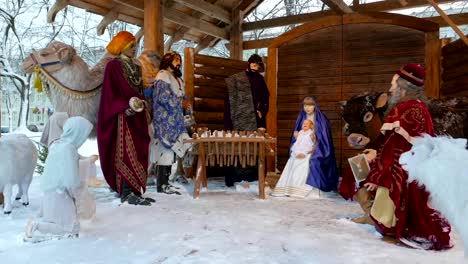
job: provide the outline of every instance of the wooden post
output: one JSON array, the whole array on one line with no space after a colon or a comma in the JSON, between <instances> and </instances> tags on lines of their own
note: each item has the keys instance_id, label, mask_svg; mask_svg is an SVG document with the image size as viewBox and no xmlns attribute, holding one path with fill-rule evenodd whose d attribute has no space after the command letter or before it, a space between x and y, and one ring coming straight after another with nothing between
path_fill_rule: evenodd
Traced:
<instances>
[{"instance_id":1,"label":"wooden post","mask_svg":"<svg viewBox=\"0 0 468 264\"><path fill-rule=\"evenodd\" d=\"M264 142L260 144L259 153L258 162L259 160L258 169L258 176L259 194L259 198L263 200L265 199L265 167L264 169L265 161L265 150L267 146L266 145L270 143Z\"/></svg>"},{"instance_id":2,"label":"wooden post","mask_svg":"<svg viewBox=\"0 0 468 264\"><path fill-rule=\"evenodd\" d=\"M185 93L187 97L188 97L193 108L194 104L194 72L195 68L194 57L194 48L193 48L188 47L184 49L184 71L185 89Z\"/></svg>"},{"instance_id":3,"label":"wooden post","mask_svg":"<svg viewBox=\"0 0 468 264\"><path fill-rule=\"evenodd\" d=\"M277 137L277 71L278 51L279 50L275 47L268 49L268 57L266 69L266 83L270 94L269 101L269 109L266 120L266 128L269 135L273 137ZM266 165L268 171L275 172L276 170L276 158L277 152L275 148L275 156L267 156L267 161Z\"/></svg>"},{"instance_id":4,"label":"wooden post","mask_svg":"<svg viewBox=\"0 0 468 264\"><path fill-rule=\"evenodd\" d=\"M451 26L454 31L458 34L464 43L468 46L468 39L465 35L458 27L445 13L438 5L437 3L436 3L432 0L427 0L435 9L439 14L447 23L447 24Z\"/></svg>"},{"instance_id":5,"label":"wooden post","mask_svg":"<svg viewBox=\"0 0 468 264\"><path fill-rule=\"evenodd\" d=\"M164 53L164 35L163 28L164 30L163 21L163 0L144 0L144 50L154 50L158 52L162 56Z\"/></svg>"},{"instance_id":6,"label":"wooden post","mask_svg":"<svg viewBox=\"0 0 468 264\"><path fill-rule=\"evenodd\" d=\"M199 198L200 192L200 187L201 183L204 179L205 178L206 180L205 167L205 148L203 142L200 141L198 144L199 147L198 158L196 173L195 184L194 189L193 198Z\"/></svg>"},{"instance_id":7,"label":"wooden post","mask_svg":"<svg viewBox=\"0 0 468 264\"><path fill-rule=\"evenodd\" d=\"M232 10L232 21L230 37L230 58L233 59L242 60L243 58L243 46L242 42L243 38L242 33L242 28L243 12L237 7Z\"/></svg>"},{"instance_id":8,"label":"wooden post","mask_svg":"<svg viewBox=\"0 0 468 264\"><path fill-rule=\"evenodd\" d=\"M425 60L426 71L425 90L426 95L433 98L439 98L440 88L440 84L441 72L440 68L441 62L440 63L441 51L441 44L439 38L439 30L434 32L426 32L425 37L426 41Z\"/></svg>"}]
</instances>

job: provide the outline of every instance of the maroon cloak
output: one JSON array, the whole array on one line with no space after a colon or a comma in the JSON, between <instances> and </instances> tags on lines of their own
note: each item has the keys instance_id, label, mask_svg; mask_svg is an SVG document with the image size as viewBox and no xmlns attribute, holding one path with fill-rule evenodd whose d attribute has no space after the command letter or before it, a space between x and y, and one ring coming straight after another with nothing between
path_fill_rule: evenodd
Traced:
<instances>
[{"instance_id":1,"label":"maroon cloak","mask_svg":"<svg viewBox=\"0 0 468 264\"><path fill-rule=\"evenodd\" d=\"M122 189L122 181L126 180L136 194L142 194L146 189L146 182L148 165L149 145L151 140L148 129L149 113L145 110L134 115L126 117L124 112L129 106L129 101L131 97L137 97L144 100L144 96L131 86L125 77L121 62L117 59L109 61L106 66L98 115L97 132L97 136L101 167L105 178L110 187L116 192L121 193Z\"/></svg>"},{"instance_id":2,"label":"maroon cloak","mask_svg":"<svg viewBox=\"0 0 468 264\"><path fill-rule=\"evenodd\" d=\"M419 187L415 182L407 182L408 175L402 168L398 161L401 154L411 149L413 137L419 136L423 133L434 135L432 120L426 107L420 100L411 100L397 105L389 114L382 127L383 137L380 137L378 154L375 160L370 164L371 170L366 181L389 189L389 195L395 206L396 225L388 228L371 216L380 232L384 234L394 234L396 238L405 243L406 240L417 244L425 249L440 250L450 248L450 234L451 228L447 221L435 210L429 207L428 202L429 195L423 187Z\"/></svg>"}]
</instances>

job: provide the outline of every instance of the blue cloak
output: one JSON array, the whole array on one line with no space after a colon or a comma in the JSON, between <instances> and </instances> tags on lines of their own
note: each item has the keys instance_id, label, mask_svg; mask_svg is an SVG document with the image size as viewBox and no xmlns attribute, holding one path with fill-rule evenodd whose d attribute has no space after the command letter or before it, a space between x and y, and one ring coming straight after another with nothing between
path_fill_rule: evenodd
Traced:
<instances>
[{"instance_id":1,"label":"blue cloak","mask_svg":"<svg viewBox=\"0 0 468 264\"><path fill-rule=\"evenodd\" d=\"M321 111L319 106L315 98L309 95L315 102L315 126L314 130L316 135L317 145L314 152L309 161L309 174L306 183L314 187L326 192L332 191L337 189L338 179L335 155L331 129L329 121ZM303 121L307 118L307 114L304 110L304 106L302 103L301 107L301 111L298 116L293 132L301 130ZM296 140L293 135L291 138L291 146Z\"/></svg>"}]
</instances>

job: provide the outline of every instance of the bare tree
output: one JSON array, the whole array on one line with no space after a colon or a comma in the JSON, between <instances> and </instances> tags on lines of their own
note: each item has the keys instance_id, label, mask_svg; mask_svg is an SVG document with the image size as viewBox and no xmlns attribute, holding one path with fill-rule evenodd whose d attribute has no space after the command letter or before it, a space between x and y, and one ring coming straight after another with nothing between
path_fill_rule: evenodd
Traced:
<instances>
[{"instance_id":1,"label":"bare tree","mask_svg":"<svg viewBox=\"0 0 468 264\"><path fill-rule=\"evenodd\" d=\"M0 6L0 19L5 23L0 23L0 32L4 34L0 42L0 77L7 79L4 90L12 87L18 93L21 103L18 121L18 126L26 126L29 112L29 97L31 93L30 85L31 75L24 74L20 68L21 63L24 59L26 55L26 49L30 49L32 40L31 37L34 33L35 41L52 41L60 31L61 27L52 26L50 31L45 31L40 27L33 23L34 19L29 18L29 24L25 23L21 16L28 14L35 18L46 12L49 4L48 1L37 1L32 3L22 0L10 0ZM8 98L14 93L10 90L5 93ZM11 102L11 97L6 100ZM6 108L11 110L11 105Z\"/></svg>"}]
</instances>

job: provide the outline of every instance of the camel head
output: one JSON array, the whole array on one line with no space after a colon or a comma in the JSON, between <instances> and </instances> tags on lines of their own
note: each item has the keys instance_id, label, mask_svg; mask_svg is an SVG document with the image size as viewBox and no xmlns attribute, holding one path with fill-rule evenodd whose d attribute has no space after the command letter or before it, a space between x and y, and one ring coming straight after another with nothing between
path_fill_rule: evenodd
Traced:
<instances>
[{"instance_id":1,"label":"camel head","mask_svg":"<svg viewBox=\"0 0 468 264\"><path fill-rule=\"evenodd\" d=\"M22 64L22 68L24 72L29 74L33 72L35 67L39 65L45 68L48 72L52 73L58 71L64 66L62 65L71 63L72 59L76 54L76 50L71 46L58 41L54 41L45 48L38 50L33 50L29 56L24 60Z\"/></svg>"}]
</instances>

